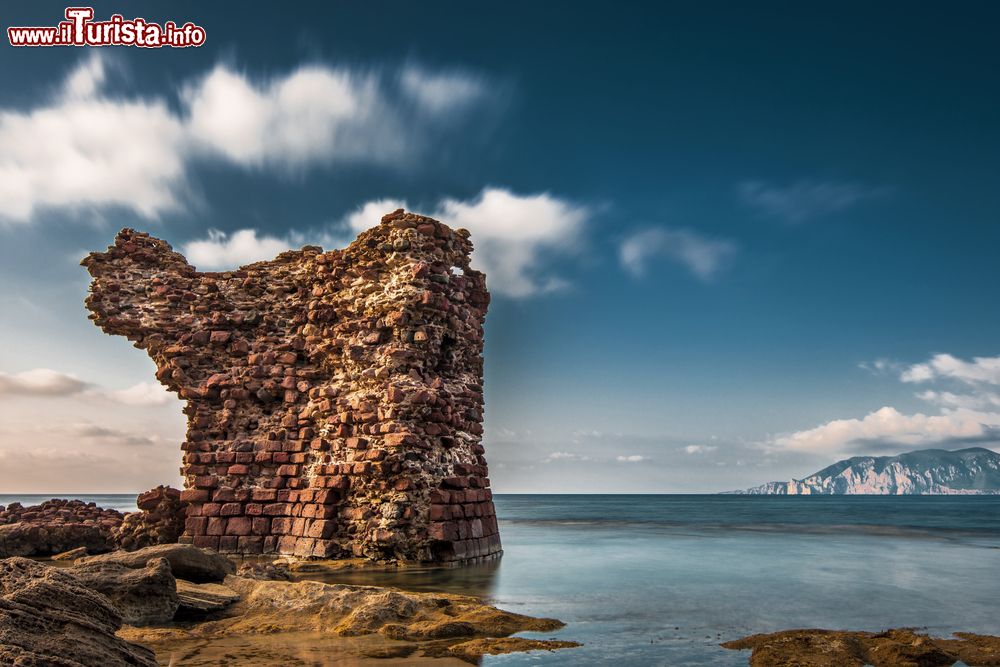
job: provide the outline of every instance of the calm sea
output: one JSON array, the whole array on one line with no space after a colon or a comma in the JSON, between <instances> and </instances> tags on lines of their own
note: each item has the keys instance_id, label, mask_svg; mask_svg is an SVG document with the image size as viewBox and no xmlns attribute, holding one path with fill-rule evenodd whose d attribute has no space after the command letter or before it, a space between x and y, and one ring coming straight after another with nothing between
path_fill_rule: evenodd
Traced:
<instances>
[{"instance_id":1,"label":"calm sea","mask_svg":"<svg viewBox=\"0 0 1000 667\"><path fill-rule=\"evenodd\" d=\"M545 635L584 642L583 648L552 653L487 657L486 665L679 665L746 666L747 655L719 648L717 643L749 634L799 627L877 630L892 627L920 627L940 636L958 630L1000 635L1000 497L722 496L498 495L496 501L505 553L497 564L399 573L344 574L335 581L397 586L414 590L445 590L488 597L501 607L522 613L556 617L568 623L566 629ZM134 509L133 496L94 496L82 498L122 509ZM14 498L0 495L0 505Z\"/></svg>"}]
</instances>

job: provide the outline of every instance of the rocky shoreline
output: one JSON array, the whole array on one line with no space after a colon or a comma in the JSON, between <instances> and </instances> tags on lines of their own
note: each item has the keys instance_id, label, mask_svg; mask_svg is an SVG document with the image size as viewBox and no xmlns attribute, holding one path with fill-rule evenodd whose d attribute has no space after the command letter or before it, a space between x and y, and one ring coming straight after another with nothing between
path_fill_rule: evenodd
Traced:
<instances>
[{"instance_id":1,"label":"rocky shoreline","mask_svg":"<svg viewBox=\"0 0 1000 667\"><path fill-rule=\"evenodd\" d=\"M379 660L382 665L403 658L408 665L427 660L475 663L485 654L569 648L578 644L565 641L511 637L518 632L551 632L564 626L559 620L526 616L501 610L473 597L440 593L415 593L389 588L324 583L301 578L311 572L329 572L347 569L406 566L353 559L345 561L252 558L232 559L217 552L175 542L184 517L178 491L161 487L139 497L140 512L124 514L77 501L55 499L27 509L16 503L0 510L0 590L0 664L82 667L148 666L174 664L218 664L219 659L237 664L273 665L316 664L272 649L286 641L303 642L348 661Z\"/></svg>"}]
</instances>

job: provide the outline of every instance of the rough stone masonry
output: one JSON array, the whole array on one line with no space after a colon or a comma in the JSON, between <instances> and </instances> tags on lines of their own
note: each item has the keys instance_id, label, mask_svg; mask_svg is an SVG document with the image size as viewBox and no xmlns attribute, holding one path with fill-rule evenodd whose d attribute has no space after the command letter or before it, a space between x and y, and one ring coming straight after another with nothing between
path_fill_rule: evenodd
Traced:
<instances>
[{"instance_id":1,"label":"rough stone masonry","mask_svg":"<svg viewBox=\"0 0 1000 667\"><path fill-rule=\"evenodd\" d=\"M181 541L229 553L278 553L298 556L392 558L427 561L468 561L500 555L501 546L481 439L483 410L483 325L489 301L484 274L469 268L471 245L468 232L398 209L341 251L309 246L229 272L199 272L162 240L126 228L105 253L91 253L83 262L94 279L86 302L93 320L107 333L125 336L155 360L158 380L186 401L187 431L181 472L186 480L182 500L190 503Z\"/></svg>"}]
</instances>

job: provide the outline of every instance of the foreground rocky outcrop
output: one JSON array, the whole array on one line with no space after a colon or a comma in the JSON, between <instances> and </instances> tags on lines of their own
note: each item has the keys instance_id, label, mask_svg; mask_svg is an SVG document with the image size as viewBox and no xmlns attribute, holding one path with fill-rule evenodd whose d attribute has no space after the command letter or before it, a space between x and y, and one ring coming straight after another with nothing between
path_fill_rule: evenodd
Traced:
<instances>
[{"instance_id":1,"label":"foreground rocky outcrop","mask_svg":"<svg viewBox=\"0 0 1000 667\"><path fill-rule=\"evenodd\" d=\"M971 667L1000 667L1000 637L977 635L969 633L955 633L956 639L938 639L906 629L897 629L884 632L855 632L809 629L755 635L721 644L725 648L737 650L752 650L749 663L751 667L913 667L949 667L960 661Z\"/></svg>"},{"instance_id":2,"label":"foreground rocky outcrop","mask_svg":"<svg viewBox=\"0 0 1000 667\"><path fill-rule=\"evenodd\" d=\"M414 593L376 587L329 584L311 581L266 581L229 576L224 585L239 594L240 600L214 618L192 626L168 628L126 628L119 634L126 639L154 648L162 661L178 655L189 655L210 640L267 635L304 633L313 638L379 636L390 643L396 655L425 655L431 657L451 657L473 662L484 654L531 650L549 650L577 646L571 642L508 638L515 633L524 631L547 632L563 627L563 623L554 619L534 618L497 609L475 598L448 594ZM279 664L261 660L252 641L245 641L243 660L256 656L254 664ZM240 649L229 645L225 653L238 662ZM366 655L365 644L344 644L358 647L356 657Z\"/></svg>"},{"instance_id":3,"label":"foreground rocky outcrop","mask_svg":"<svg viewBox=\"0 0 1000 667\"><path fill-rule=\"evenodd\" d=\"M905 495L928 494L971 495L1000 495L1000 454L984 448L976 447L953 451L941 450L924 450L888 457L859 456L840 461L800 480L793 479L787 482L771 482L736 493L755 495L855 494Z\"/></svg>"},{"instance_id":4,"label":"foreground rocky outcrop","mask_svg":"<svg viewBox=\"0 0 1000 667\"><path fill-rule=\"evenodd\" d=\"M122 617L119 611L106 597L83 585L70 573L23 558L11 558L0 561L0 664L21 667L153 667L157 664L153 653L148 649L128 643L114 634L122 626Z\"/></svg>"},{"instance_id":5,"label":"foreground rocky outcrop","mask_svg":"<svg viewBox=\"0 0 1000 667\"><path fill-rule=\"evenodd\" d=\"M106 596L122 615L123 622L130 625L151 625L169 623L174 617L179 605L177 584L168 561L163 558L151 558L142 568L131 568L115 562L94 562L75 566L69 573L82 585Z\"/></svg>"},{"instance_id":6,"label":"foreground rocky outcrop","mask_svg":"<svg viewBox=\"0 0 1000 667\"><path fill-rule=\"evenodd\" d=\"M24 507L19 503L12 503L0 512L0 558L15 556L40 556L53 555L82 546L94 554L115 548L114 532L123 521L123 514L113 509L102 509L94 503L87 503L77 500L52 499L35 506Z\"/></svg>"},{"instance_id":7,"label":"foreground rocky outcrop","mask_svg":"<svg viewBox=\"0 0 1000 667\"><path fill-rule=\"evenodd\" d=\"M187 438L182 445L187 515L182 541L223 552L287 554L304 557L358 557L453 562L495 557L502 552L483 449L483 325L489 300L483 274L470 268L470 233L398 209L341 251L308 247L229 272L201 273L163 241L129 229L122 230L106 252L90 254L83 262L93 278L87 305L96 324L109 334L123 335L149 354L157 366L157 379L186 402Z\"/></svg>"}]
</instances>

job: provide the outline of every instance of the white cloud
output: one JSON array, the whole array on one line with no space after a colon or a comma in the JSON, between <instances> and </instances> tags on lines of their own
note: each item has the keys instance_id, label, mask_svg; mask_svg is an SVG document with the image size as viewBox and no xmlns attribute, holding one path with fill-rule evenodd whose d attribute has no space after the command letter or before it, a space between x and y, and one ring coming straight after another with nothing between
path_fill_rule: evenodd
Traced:
<instances>
[{"instance_id":1,"label":"white cloud","mask_svg":"<svg viewBox=\"0 0 1000 667\"><path fill-rule=\"evenodd\" d=\"M404 201L388 198L377 200L369 201L359 206L344 218L344 222L350 231L356 235L378 224L383 216L400 208L407 208Z\"/></svg>"},{"instance_id":2,"label":"white cloud","mask_svg":"<svg viewBox=\"0 0 1000 667\"><path fill-rule=\"evenodd\" d=\"M286 167L339 160L382 162L401 157L409 144L404 122L381 88L379 76L314 65L300 68L285 76L265 81L255 81L225 65L218 65L198 83L187 87L182 97L189 111L188 127L192 137L199 145L213 149L235 163L247 166L278 164Z\"/></svg>"},{"instance_id":3,"label":"white cloud","mask_svg":"<svg viewBox=\"0 0 1000 667\"><path fill-rule=\"evenodd\" d=\"M402 90L422 107L431 113L440 114L461 109L487 97L488 89L485 80L463 72L433 73L417 67L406 67L399 78Z\"/></svg>"},{"instance_id":4,"label":"white cloud","mask_svg":"<svg viewBox=\"0 0 1000 667\"><path fill-rule=\"evenodd\" d=\"M119 206L151 220L185 207L188 168L194 160L219 160L246 168L276 167L285 170L346 161L405 166L440 139L440 131L447 132L456 114L472 111L471 101L494 95L496 90L470 75L405 68L401 76L390 76L379 70L362 71L322 65L304 66L268 79L256 79L223 63L180 86L177 112L163 98L114 96L105 91L107 58L96 50L67 76L51 99L31 110L0 110L0 224L26 224L36 219L39 212L54 209L72 212Z\"/></svg>"},{"instance_id":5,"label":"white cloud","mask_svg":"<svg viewBox=\"0 0 1000 667\"><path fill-rule=\"evenodd\" d=\"M738 189L740 197L745 204L768 216L780 219L792 224L800 223L847 209L858 203L885 193L885 188L869 188L853 183L805 180L786 186L779 186L756 181L750 181L739 184Z\"/></svg>"},{"instance_id":6,"label":"white cloud","mask_svg":"<svg viewBox=\"0 0 1000 667\"><path fill-rule=\"evenodd\" d=\"M901 413L893 407L885 406L859 419L837 419L812 429L801 431L775 439L775 445L790 450L823 453L845 453L857 445L865 446L875 443L895 443L906 447L935 445L956 440L977 439L988 435L992 426L1000 426L1000 418L992 424L984 423L982 414L960 410L950 411L940 415L927 415L920 413L909 415Z\"/></svg>"},{"instance_id":7,"label":"white cloud","mask_svg":"<svg viewBox=\"0 0 1000 667\"><path fill-rule=\"evenodd\" d=\"M974 357L971 362L960 359L948 354L937 354L928 361L910 366L901 373L900 379L904 382L917 383L945 379L957 380L968 385L983 384L1000 385L1000 356L992 357Z\"/></svg>"},{"instance_id":8,"label":"white cloud","mask_svg":"<svg viewBox=\"0 0 1000 667\"><path fill-rule=\"evenodd\" d=\"M127 389L107 392L107 396L114 401L127 405L144 407L149 406L159 406L171 404L178 400L177 396L171 393L162 385L157 382L140 382Z\"/></svg>"},{"instance_id":9,"label":"white cloud","mask_svg":"<svg viewBox=\"0 0 1000 667\"><path fill-rule=\"evenodd\" d=\"M633 463L641 462L649 459L645 456L639 455L623 455L615 457L618 462Z\"/></svg>"},{"instance_id":10,"label":"white cloud","mask_svg":"<svg viewBox=\"0 0 1000 667\"><path fill-rule=\"evenodd\" d=\"M473 267L485 272L491 291L515 298L532 296L566 287L567 282L546 270L547 260L553 256L575 252L578 246L591 213L587 207L556 198L546 193L531 195L518 195L501 188L486 188L473 200L444 199L430 216L454 228L465 228L470 231L475 248L472 261Z\"/></svg>"},{"instance_id":11,"label":"white cloud","mask_svg":"<svg viewBox=\"0 0 1000 667\"><path fill-rule=\"evenodd\" d=\"M635 276L642 276L647 271L649 263L655 258L662 257L681 264L703 281L710 281L716 276L737 251L737 246L732 241L707 238L691 230L683 229L672 229L659 227L639 231L625 239L620 246L619 253L622 266Z\"/></svg>"},{"instance_id":12,"label":"white cloud","mask_svg":"<svg viewBox=\"0 0 1000 667\"><path fill-rule=\"evenodd\" d=\"M717 446L709 445L689 445L683 448L686 454L693 455L698 454L709 453L717 450L719 448Z\"/></svg>"},{"instance_id":13,"label":"white cloud","mask_svg":"<svg viewBox=\"0 0 1000 667\"><path fill-rule=\"evenodd\" d=\"M51 397L66 396L83 393L90 385L73 375L64 373L49 369L39 368L15 374L0 372L0 396L44 396Z\"/></svg>"},{"instance_id":14,"label":"white cloud","mask_svg":"<svg viewBox=\"0 0 1000 667\"><path fill-rule=\"evenodd\" d=\"M185 132L181 121L159 99L137 100L113 99L97 95L105 74L101 58L95 54L85 61L71 74L50 104L27 112L0 110L0 199L3 203L0 223L27 224L39 211L56 208L81 209L97 207L122 207L151 219L178 207L184 180L184 165L181 152L185 143Z\"/></svg>"},{"instance_id":15,"label":"white cloud","mask_svg":"<svg viewBox=\"0 0 1000 667\"><path fill-rule=\"evenodd\" d=\"M575 252L581 242L590 213L589 208L547 194L519 195L501 188L486 188L470 200L444 199L427 211L428 215L454 228L465 228L471 231L474 248L472 266L486 273L488 286L493 293L518 298L530 297L565 287L567 282L547 269L548 259ZM398 208L408 208L405 201L388 198L366 202L358 207L332 228L308 233L291 232L283 239L258 235L255 230L242 230L229 236L214 230L207 239L190 242L183 247L190 261L200 268L233 268L247 262L271 258L279 252L310 242L329 247L331 241L340 245L346 236L358 233L378 224L382 216Z\"/></svg>"},{"instance_id":16,"label":"white cloud","mask_svg":"<svg viewBox=\"0 0 1000 667\"><path fill-rule=\"evenodd\" d=\"M207 239L191 241L183 246L183 252L191 264L201 270L229 269L255 262L273 259L276 255L293 247L292 239L280 239L269 236L258 236L257 231L252 229L244 229L229 234L216 230L209 230Z\"/></svg>"},{"instance_id":17,"label":"white cloud","mask_svg":"<svg viewBox=\"0 0 1000 667\"><path fill-rule=\"evenodd\" d=\"M588 456L580 455L574 453L563 451L557 451L549 454L546 458L542 460L542 463L549 463L555 461L589 461L592 459Z\"/></svg>"}]
</instances>

